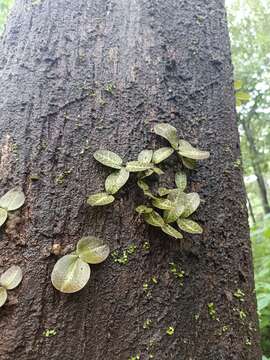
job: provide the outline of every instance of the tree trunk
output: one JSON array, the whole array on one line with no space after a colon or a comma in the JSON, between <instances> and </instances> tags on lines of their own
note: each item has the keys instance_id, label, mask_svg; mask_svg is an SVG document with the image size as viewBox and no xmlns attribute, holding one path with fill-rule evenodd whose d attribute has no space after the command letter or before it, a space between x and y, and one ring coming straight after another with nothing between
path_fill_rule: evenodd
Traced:
<instances>
[{"instance_id":1,"label":"tree trunk","mask_svg":"<svg viewBox=\"0 0 270 360\"><path fill-rule=\"evenodd\" d=\"M249 213L250 217L252 221L252 225L255 225L256 223L256 221L252 205L250 200L247 194L247 201Z\"/></svg>"},{"instance_id":2,"label":"tree trunk","mask_svg":"<svg viewBox=\"0 0 270 360\"><path fill-rule=\"evenodd\" d=\"M47 0L41 1L17 0L2 41L0 63L1 194L16 185L22 185L28 201L20 212L21 222L13 232L1 231L0 240L2 270L15 263L23 268L24 276L21 286L10 293L9 301L0 311L0 360L70 360L129 360L140 354L140 359L211 360L260 360L260 352L245 193L241 173L235 163L239 158L239 141L235 115L229 42L223 1L135 0ZM187 235L181 243L146 225L134 212L134 207L141 202L141 194L132 184L125 187L112 205L101 209L91 208L85 203L87 195L102 189L106 170L93 159L92 152L102 147L117 152L127 160L135 158L141 149L164 143L149 132L155 123L165 121L175 126L183 138L211 151L211 158L200 163L196 171L190 173L190 188L198 192L204 201L195 217L204 227L204 235ZM63 248L77 242L80 236L94 234L105 239L112 249L122 251L135 243L138 248L125 265L120 265L111 257L103 264L93 267L90 282L81 292L68 295L57 292L50 283L50 275L57 258L48 251L52 244L60 243ZM171 262L186 273L182 283L170 271ZM45 329L55 329L57 333L52 338L42 335ZM244 292L244 302L233 295L238 288ZM142 285L147 282L152 292L147 296ZM142 328L146 319L153 320L149 329ZM172 336L165 333L169 326L176 328ZM151 246L148 252L143 244L148 240ZM158 279L157 285L150 280L154 276Z\"/></svg>"},{"instance_id":3,"label":"tree trunk","mask_svg":"<svg viewBox=\"0 0 270 360\"><path fill-rule=\"evenodd\" d=\"M259 162L259 154L256 147L252 132L248 124L247 124L243 119L241 123L242 123L244 130L249 146L251 153L251 157L252 165L254 172L256 176L259 189L259 191L264 212L266 214L270 213L270 207L267 195L267 191L264 179Z\"/></svg>"}]
</instances>

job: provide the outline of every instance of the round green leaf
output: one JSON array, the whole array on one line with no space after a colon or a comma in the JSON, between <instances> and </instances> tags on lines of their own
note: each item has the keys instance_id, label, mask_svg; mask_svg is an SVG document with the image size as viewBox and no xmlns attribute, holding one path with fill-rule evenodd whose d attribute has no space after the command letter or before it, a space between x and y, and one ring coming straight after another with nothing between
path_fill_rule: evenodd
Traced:
<instances>
[{"instance_id":1,"label":"round green leaf","mask_svg":"<svg viewBox=\"0 0 270 360\"><path fill-rule=\"evenodd\" d=\"M15 288L19 285L22 280L22 271L20 267L15 265L13 266L12 266L0 276L0 285L8 290L11 290Z\"/></svg>"},{"instance_id":2,"label":"round green leaf","mask_svg":"<svg viewBox=\"0 0 270 360\"><path fill-rule=\"evenodd\" d=\"M159 149L155 151L154 150L153 157L153 163L156 164L157 164L165 160L166 159L174 153L174 149L170 147L163 147Z\"/></svg>"},{"instance_id":3,"label":"round green leaf","mask_svg":"<svg viewBox=\"0 0 270 360\"><path fill-rule=\"evenodd\" d=\"M237 90L238 90L243 86L243 82L240 80L235 80L234 83L234 89Z\"/></svg>"},{"instance_id":4,"label":"round green leaf","mask_svg":"<svg viewBox=\"0 0 270 360\"><path fill-rule=\"evenodd\" d=\"M177 239L179 239L183 238L182 234L174 228L171 226L167 224L166 225L162 227L162 231L167 234Z\"/></svg>"},{"instance_id":5,"label":"round green leaf","mask_svg":"<svg viewBox=\"0 0 270 360\"><path fill-rule=\"evenodd\" d=\"M120 190L120 188L124 186L127 181L129 177L129 171L128 171L124 168L119 169L121 170L116 171L108 176L105 181L105 188L106 192L110 194L114 194Z\"/></svg>"},{"instance_id":6,"label":"round green leaf","mask_svg":"<svg viewBox=\"0 0 270 360\"><path fill-rule=\"evenodd\" d=\"M187 185L187 177L185 173L181 172L177 172L175 175L175 183L178 189L182 191L184 191L186 189Z\"/></svg>"},{"instance_id":7,"label":"round green leaf","mask_svg":"<svg viewBox=\"0 0 270 360\"><path fill-rule=\"evenodd\" d=\"M140 152L138 156L138 161L144 163L151 163L152 158L153 154L153 150L144 150Z\"/></svg>"},{"instance_id":8,"label":"round green leaf","mask_svg":"<svg viewBox=\"0 0 270 360\"><path fill-rule=\"evenodd\" d=\"M152 212L153 210L153 209L148 207L144 205L140 205L134 210L140 214L145 214L149 213L148 214Z\"/></svg>"},{"instance_id":9,"label":"round green leaf","mask_svg":"<svg viewBox=\"0 0 270 360\"><path fill-rule=\"evenodd\" d=\"M126 169L130 172L139 172L144 171L148 169L151 169L152 165L152 164L140 162L141 161L131 161L126 164Z\"/></svg>"},{"instance_id":10,"label":"round green leaf","mask_svg":"<svg viewBox=\"0 0 270 360\"><path fill-rule=\"evenodd\" d=\"M201 234L203 231L202 227L199 224L192 220L188 219L179 218L177 221L177 225L178 225L180 229L186 232L194 234Z\"/></svg>"},{"instance_id":11,"label":"round green leaf","mask_svg":"<svg viewBox=\"0 0 270 360\"><path fill-rule=\"evenodd\" d=\"M87 283L90 277L90 266L79 258L78 256L74 255L67 255L59 259L55 265L52 272L51 276L51 280L54 287L58 290L64 293L73 293L78 291L82 289Z\"/></svg>"},{"instance_id":12,"label":"round green leaf","mask_svg":"<svg viewBox=\"0 0 270 360\"><path fill-rule=\"evenodd\" d=\"M173 189L168 195L168 200L172 201L173 205L171 209L169 210L164 211L164 219L166 223L171 223L177 220L183 212L185 208L185 196L187 195L178 189Z\"/></svg>"},{"instance_id":13,"label":"round green leaf","mask_svg":"<svg viewBox=\"0 0 270 360\"><path fill-rule=\"evenodd\" d=\"M4 224L7 219L8 215L8 213L5 209L1 208L0 209L0 227Z\"/></svg>"},{"instance_id":14,"label":"round green leaf","mask_svg":"<svg viewBox=\"0 0 270 360\"><path fill-rule=\"evenodd\" d=\"M248 93L240 91L237 91L235 95L237 99L241 101L242 102L246 102L250 100L250 95Z\"/></svg>"},{"instance_id":15,"label":"round green leaf","mask_svg":"<svg viewBox=\"0 0 270 360\"><path fill-rule=\"evenodd\" d=\"M84 261L91 264L98 264L104 261L108 256L110 252L109 246L106 244L104 244L103 240L100 239L93 236L87 236L89 237L84 237L80 239L77 245L77 253L80 258Z\"/></svg>"},{"instance_id":16,"label":"round green leaf","mask_svg":"<svg viewBox=\"0 0 270 360\"><path fill-rule=\"evenodd\" d=\"M101 193L94 194L89 196L87 200L87 203L92 206L100 206L107 205L113 202L115 198L111 195L110 195L105 192L101 192Z\"/></svg>"},{"instance_id":17,"label":"round green leaf","mask_svg":"<svg viewBox=\"0 0 270 360\"><path fill-rule=\"evenodd\" d=\"M21 189L17 187L10 190L0 198L0 207L5 209L8 211L13 211L18 209L24 204L25 200L25 196Z\"/></svg>"},{"instance_id":18,"label":"round green leaf","mask_svg":"<svg viewBox=\"0 0 270 360\"><path fill-rule=\"evenodd\" d=\"M210 155L211 154L207 151L204 151L197 149L194 147L188 142L184 140L179 140L178 153L182 156L186 157L190 159L196 160L200 160L207 159Z\"/></svg>"},{"instance_id":19,"label":"round green leaf","mask_svg":"<svg viewBox=\"0 0 270 360\"><path fill-rule=\"evenodd\" d=\"M159 196L164 196L169 194L171 190L172 189L169 189L161 187L162 188L158 188L157 193L158 191Z\"/></svg>"},{"instance_id":20,"label":"round green leaf","mask_svg":"<svg viewBox=\"0 0 270 360\"><path fill-rule=\"evenodd\" d=\"M148 214L144 214L144 220L149 224L153 226L160 227L162 227L164 225L164 221L163 219L157 212L153 211L152 212Z\"/></svg>"},{"instance_id":21,"label":"round green leaf","mask_svg":"<svg viewBox=\"0 0 270 360\"><path fill-rule=\"evenodd\" d=\"M5 303L7 299L7 291L4 287L0 287L0 307L2 307Z\"/></svg>"},{"instance_id":22,"label":"round green leaf","mask_svg":"<svg viewBox=\"0 0 270 360\"><path fill-rule=\"evenodd\" d=\"M105 150L97 150L93 155L95 159L104 165L109 167L117 169L121 169L122 163L123 162L120 156L119 156L115 153L111 151Z\"/></svg>"},{"instance_id":23,"label":"round green leaf","mask_svg":"<svg viewBox=\"0 0 270 360\"><path fill-rule=\"evenodd\" d=\"M156 198L154 199L153 199L152 203L154 207L164 210L170 210L174 205L170 200L162 198L160 199L161 198Z\"/></svg>"},{"instance_id":24,"label":"round green leaf","mask_svg":"<svg viewBox=\"0 0 270 360\"><path fill-rule=\"evenodd\" d=\"M154 130L155 133L163 137L170 142L170 143L174 149L177 149L178 143L178 139L177 132L176 128L166 123L163 123L155 125Z\"/></svg>"},{"instance_id":25,"label":"round green leaf","mask_svg":"<svg viewBox=\"0 0 270 360\"><path fill-rule=\"evenodd\" d=\"M185 195L185 208L181 216L185 218L189 216L196 211L200 204L200 198L198 194L196 193L190 193Z\"/></svg>"}]
</instances>

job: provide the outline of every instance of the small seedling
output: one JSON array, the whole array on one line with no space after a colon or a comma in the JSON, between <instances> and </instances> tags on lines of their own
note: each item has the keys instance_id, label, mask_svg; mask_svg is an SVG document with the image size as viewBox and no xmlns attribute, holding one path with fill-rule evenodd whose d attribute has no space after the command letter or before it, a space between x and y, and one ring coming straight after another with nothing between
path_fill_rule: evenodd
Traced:
<instances>
[{"instance_id":1,"label":"small seedling","mask_svg":"<svg viewBox=\"0 0 270 360\"><path fill-rule=\"evenodd\" d=\"M76 251L72 254L63 256L62 258L58 260L53 269L51 276L51 280L54 287L58 290L64 293L73 293L82 289L87 283L90 277L91 270L89 264L98 264L104 261L108 256L110 251L109 246L103 243L103 241L93 236L88 236L80 239L77 244Z\"/></svg>"},{"instance_id":2,"label":"small seedling","mask_svg":"<svg viewBox=\"0 0 270 360\"><path fill-rule=\"evenodd\" d=\"M92 206L102 206L110 204L115 200L114 195L125 185L129 178L131 173L137 173L138 178L137 185L143 192L146 198L151 201L151 205L141 205L137 206L136 211L143 217L146 222L152 226L160 228L166 234L177 239L183 238L183 235L176 229L171 224L176 222L179 229L192 234L200 234L204 231L199 224L188 218L192 214L196 211L200 204L200 196L196 193L185 193L187 182L186 174L182 172L177 172L175 177L176 189L158 188L157 194L153 194L145 179L153 174L160 175L165 174L158 166L175 152L179 156L182 161L183 165L189 169L193 169L197 160L207 159L211 154L207 151L198 150L185 140L178 138L177 131L173 126L162 122L154 127L154 132L163 137L170 143L171 147L163 147L156 150L145 149L140 152L137 160L130 161L125 164L122 158L114 152L106 150L97 150L93 155L96 160L106 166L115 169L113 173L109 175L105 181L105 191L93 194L88 197L87 203Z\"/></svg>"},{"instance_id":3,"label":"small seedling","mask_svg":"<svg viewBox=\"0 0 270 360\"><path fill-rule=\"evenodd\" d=\"M212 319L213 320L217 320L217 313L215 304L212 302L210 303L208 303L208 310L209 314Z\"/></svg>"},{"instance_id":4,"label":"small seedling","mask_svg":"<svg viewBox=\"0 0 270 360\"><path fill-rule=\"evenodd\" d=\"M245 294L241 289L237 289L237 291L235 291L233 295L234 295L235 298L239 299L239 301L243 302L244 300Z\"/></svg>"},{"instance_id":5,"label":"small seedling","mask_svg":"<svg viewBox=\"0 0 270 360\"><path fill-rule=\"evenodd\" d=\"M23 205L25 201L25 196L21 189L16 187L10 190L6 193L0 198L0 227L5 223L8 217L8 213L16 210L23 206Z\"/></svg>"},{"instance_id":6,"label":"small seedling","mask_svg":"<svg viewBox=\"0 0 270 360\"><path fill-rule=\"evenodd\" d=\"M51 337L56 335L57 333L55 329L46 329L45 331L44 329L43 336L46 337Z\"/></svg>"},{"instance_id":7,"label":"small seedling","mask_svg":"<svg viewBox=\"0 0 270 360\"><path fill-rule=\"evenodd\" d=\"M149 329L152 325L153 324L152 320L148 319L146 319L143 324L143 329Z\"/></svg>"},{"instance_id":8,"label":"small seedling","mask_svg":"<svg viewBox=\"0 0 270 360\"><path fill-rule=\"evenodd\" d=\"M167 335L171 336L174 335L175 330L173 326L169 326L166 331Z\"/></svg>"},{"instance_id":9,"label":"small seedling","mask_svg":"<svg viewBox=\"0 0 270 360\"><path fill-rule=\"evenodd\" d=\"M5 304L8 295L7 290L11 290L15 288L19 285L22 280L22 271L20 267L13 265L0 276L0 307L1 307Z\"/></svg>"}]
</instances>

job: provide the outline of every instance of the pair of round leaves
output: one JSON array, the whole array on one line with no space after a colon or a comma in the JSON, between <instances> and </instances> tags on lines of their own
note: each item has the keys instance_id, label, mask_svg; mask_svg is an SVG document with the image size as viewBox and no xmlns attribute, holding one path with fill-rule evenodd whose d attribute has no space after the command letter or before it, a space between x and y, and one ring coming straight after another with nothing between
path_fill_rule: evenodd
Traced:
<instances>
[{"instance_id":1,"label":"pair of round leaves","mask_svg":"<svg viewBox=\"0 0 270 360\"><path fill-rule=\"evenodd\" d=\"M22 271L20 267L18 266L12 266L0 276L0 307L4 305L7 299L7 290L11 290L15 288L19 285L22 280Z\"/></svg>"},{"instance_id":2,"label":"pair of round leaves","mask_svg":"<svg viewBox=\"0 0 270 360\"><path fill-rule=\"evenodd\" d=\"M51 280L54 287L58 290L64 293L73 293L82 289L87 283L90 277L91 270L89 264L98 264L104 261L108 256L110 252L109 246L103 243L103 241L93 236L82 237L77 244L76 252L72 254L63 256L62 258L58 260L53 269L51 276Z\"/></svg>"},{"instance_id":3,"label":"pair of round leaves","mask_svg":"<svg viewBox=\"0 0 270 360\"><path fill-rule=\"evenodd\" d=\"M7 219L8 215L8 211L14 211L18 209L24 204L25 200L25 196L21 189L17 187L10 190L6 193L0 198L0 227L4 224Z\"/></svg>"},{"instance_id":4,"label":"pair of round leaves","mask_svg":"<svg viewBox=\"0 0 270 360\"><path fill-rule=\"evenodd\" d=\"M178 138L177 132L176 128L169 124L163 123L155 125L154 130L155 133L163 137L168 141L169 141L172 147L182 158L185 166L189 168L194 168L194 160L200 160L207 159L211 154L207 151L203 151L198 149L194 147L188 142L184 140ZM191 159L192 161L187 161Z\"/></svg>"}]
</instances>

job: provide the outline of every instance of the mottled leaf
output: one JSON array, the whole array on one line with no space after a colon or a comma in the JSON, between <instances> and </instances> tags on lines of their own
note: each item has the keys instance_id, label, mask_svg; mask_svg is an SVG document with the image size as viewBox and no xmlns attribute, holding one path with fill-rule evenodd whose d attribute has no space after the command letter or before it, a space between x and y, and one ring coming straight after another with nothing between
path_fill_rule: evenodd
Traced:
<instances>
[{"instance_id":1,"label":"mottled leaf","mask_svg":"<svg viewBox=\"0 0 270 360\"><path fill-rule=\"evenodd\" d=\"M159 149L155 151L154 150L153 157L153 163L156 164L157 164L165 160L166 159L174 153L174 149L170 147L163 147Z\"/></svg>"},{"instance_id":2,"label":"mottled leaf","mask_svg":"<svg viewBox=\"0 0 270 360\"><path fill-rule=\"evenodd\" d=\"M200 198L198 194L196 193L190 193L185 195L185 208L181 216L185 218L189 216L196 211L200 204Z\"/></svg>"},{"instance_id":3,"label":"mottled leaf","mask_svg":"<svg viewBox=\"0 0 270 360\"><path fill-rule=\"evenodd\" d=\"M84 261L90 264L98 264L104 261L108 256L110 252L109 246L106 244L104 244L103 240L100 239L93 236L87 236L89 237L84 237L79 240L77 244L77 253L80 258Z\"/></svg>"},{"instance_id":4,"label":"mottled leaf","mask_svg":"<svg viewBox=\"0 0 270 360\"><path fill-rule=\"evenodd\" d=\"M138 161L144 163L151 163L153 154L153 150L144 150L140 152L138 156Z\"/></svg>"},{"instance_id":5,"label":"mottled leaf","mask_svg":"<svg viewBox=\"0 0 270 360\"><path fill-rule=\"evenodd\" d=\"M153 210L153 209L148 207L144 205L140 205L134 210L140 214L148 214L152 212Z\"/></svg>"},{"instance_id":6,"label":"mottled leaf","mask_svg":"<svg viewBox=\"0 0 270 360\"><path fill-rule=\"evenodd\" d=\"M155 133L163 137L170 142L170 143L174 149L177 149L178 143L178 139L177 132L176 128L166 123L163 123L155 125L154 130Z\"/></svg>"},{"instance_id":7,"label":"mottled leaf","mask_svg":"<svg viewBox=\"0 0 270 360\"><path fill-rule=\"evenodd\" d=\"M8 215L8 213L5 209L1 208L0 209L0 227L4 224L7 219Z\"/></svg>"},{"instance_id":8,"label":"mottled leaf","mask_svg":"<svg viewBox=\"0 0 270 360\"><path fill-rule=\"evenodd\" d=\"M182 159L183 165L187 168L191 170L195 169L196 165L196 160L185 158L187 157L181 157Z\"/></svg>"},{"instance_id":9,"label":"mottled leaf","mask_svg":"<svg viewBox=\"0 0 270 360\"><path fill-rule=\"evenodd\" d=\"M149 187L147 183L146 184L143 180L139 180L138 179L137 184L143 191L144 195L149 197L151 198L155 198L155 197L151 192Z\"/></svg>"},{"instance_id":10,"label":"mottled leaf","mask_svg":"<svg viewBox=\"0 0 270 360\"><path fill-rule=\"evenodd\" d=\"M183 238L182 234L173 227L167 224L163 226L162 229L163 232L177 239L179 239Z\"/></svg>"},{"instance_id":11,"label":"mottled leaf","mask_svg":"<svg viewBox=\"0 0 270 360\"><path fill-rule=\"evenodd\" d=\"M170 200L162 198L161 199L157 198L153 200L152 203L154 207L164 210L170 210L173 206L174 205Z\"/></svg>"},{"instance_id":12,"label":"mottled leaf","mask_svg":"<svg viewBox=\"0 0 270 360\"><path fill-rule=\"evenodd\" d=\"M186 232L194 234L201 234L203 231L202 227L197 223L194 221L189 219L179 218L177 221L177 225L178 225L180 229Z\"/></svg>"},{"instance_id":13,"label":"mottled leaf","mask_svg":"<svg viewBox=\"0 0 270 360\"><path fill-rule=\"evenodd\" d=\"M148 214L144 214L144 220L149 224L156 227L162 227L164 225L164 221L162 217L161 217L157 212L153 211L152 212Z\"/></svg>"},{"instance_id":14,"label":"mottled leaf","mask_svg":"<svg viewBox=\"0 0 270 360\"><path fill-rule=\"evenodd\" d=\"M185 194L177 189L176 191L172 190L168 195L168 199L173 202L173 207L169 210L165 210L164 213L164 219L166 223L171 223L177 220L183 212L185 208Z\"/></svg>"},{"instance_id":15,"label":"mottled leaf","mask_svg":"<svg viewBox=\"0 0 270 360\"><path fill-rule=\"evenodd\" d=\"M25 196L21 189L19 188L14 188L10 190L0 198L0 208L3 208L7 210L8 211L13 211L18 209L24 204L25 200Z\"/></svg>"},{"instance_id":16,"label":"mottled leaf","mask_svg":"<svg viewBox=\"0 0 270 360\"><path fill-rule=\"evenodd\" d=\"M145 163L138 161L131 161L126 164L126 169L131 172L137 172L144 171L148 169L151 169L152 165L152 164Z\"/></svg>"},{"instance_id":17,"label":"mottled leaf","mask_svg":"<svg viewBox=\"0 0 270 360\"><path fill-rule=\"evenodd\" d=\"M0 287L0 307L2 307L5 303L7 299L7 291L4 287Z\"/></svg>"},{"instance_id":18,"label":"mottled leaf","mask_svg":"<svg viewBox=\"0 0 270 360\"><path fill-rule=\"evenodd\" d=\"M20 267L15 265L13 266L12 266L0 276L0 285L8 290L11 290L15 288L19 285L22 280L22 271Z\"/></svg>"},{"instance_id":19,"label":"mottled leaf","mask_svg":"<svg viewBox=\"0 0 270 360\"><path fill-rule=\"evenodd\" d=\"M158 191L159 196L164 196L169 194L171 190L172 189L166 189L168 188L160 187L162 188L158 188L157 193Z\"/></svg>"},{"instance_id":20,"label":"mottled leaf","mask_svg":"<svg viewBox=\"0 0 270 360\"><path fill-rule=\"evenodd\" d=\"M89 196L87 200L87 203L92 206L100 206L107 205L113 202L114 201L114 197L113 196L108 194L105 192L100 192L102 193L97 193Z\"/></svg>"},{"instance_id":21,"label":"mottled leaf","mask_svg":"<svg viewBox=\"0 0 270 360\"><path fill-rule=\"evenodd\" d=\"M178 153L182 156L186 157L190 159L196 160L200 160L207 159L210 155L211 154L207 151L203 151L198 149L194 147L188 142L184 140L179 140Z\"/></svg>"},{"instance_id":22,"label":"mottled leaf","mask_svg":"<svg viewBox=\"0 0 270 360\"><path fill-rule=\"evenodd\" d=\"M51 280L54 287L58 290L64 293L73 293L78 291L82 289L87 283L90 277L90 267L87 263L83 261L76 255L67 255L59 259L55 265L52 272L51 276Z\"/></svg>"},{"instance_id":23,"label":"mottled leaf","mask_svg":"<svg viewBox=\"0 0 270 360\"><path fill-rule=\"evenodd\" d=\"M121 169L122 164L123 162L120 156L119 156L115 153L111 151L105 150L97 150L93 155L95 159L104 165L109 167L117 169Z\"/></svg>"},{"instance_id":24,"label":"mottled leaf","mask_svg":"<svg viewBox=\"0 0 270 360\"><path fill-rule=\"evenodd\" d=\"M105 181L105 188L106 192L110 194L114 194L120 190L120 188L124 186L127 181L129 177L129 170L128 172L125 168L121 168L121 169L114 172L107 177Z\"/></svg>"},{"instance_id":25,"label":"mottled leaf","mask_svg":"<svg viewBox=\"0 0 270 360\"><path fill-rule=\"evenodd\" d=\"M161 170L161 169L157 167L153 167L153 173L154 171L157 175L161 175L165 173Z\"/></svg>"},{"instance_id":26,"label":"mottled leaf","mask_svg":"<svg viewBox=\"0 0 270 360\"><path fill-rule=\"evenodd\" d=\"M150 168L152 169L149 169L143 172L139 173L139 178L142 179L143 179L150 176L154 173L154 168Z\"/></svg>"},{"instance_id":27,"label":"mottled leaf","mask_svg":"<svg viewBox=\"0 0 270 360\"><path fill-rule=\"evenodd\" d=\"M187 183L187 177L185 173L181 172L177 172L175 175L175 183L178 189L182 191L184 191L186 189Z\"/></svg>"}]
</instances>

